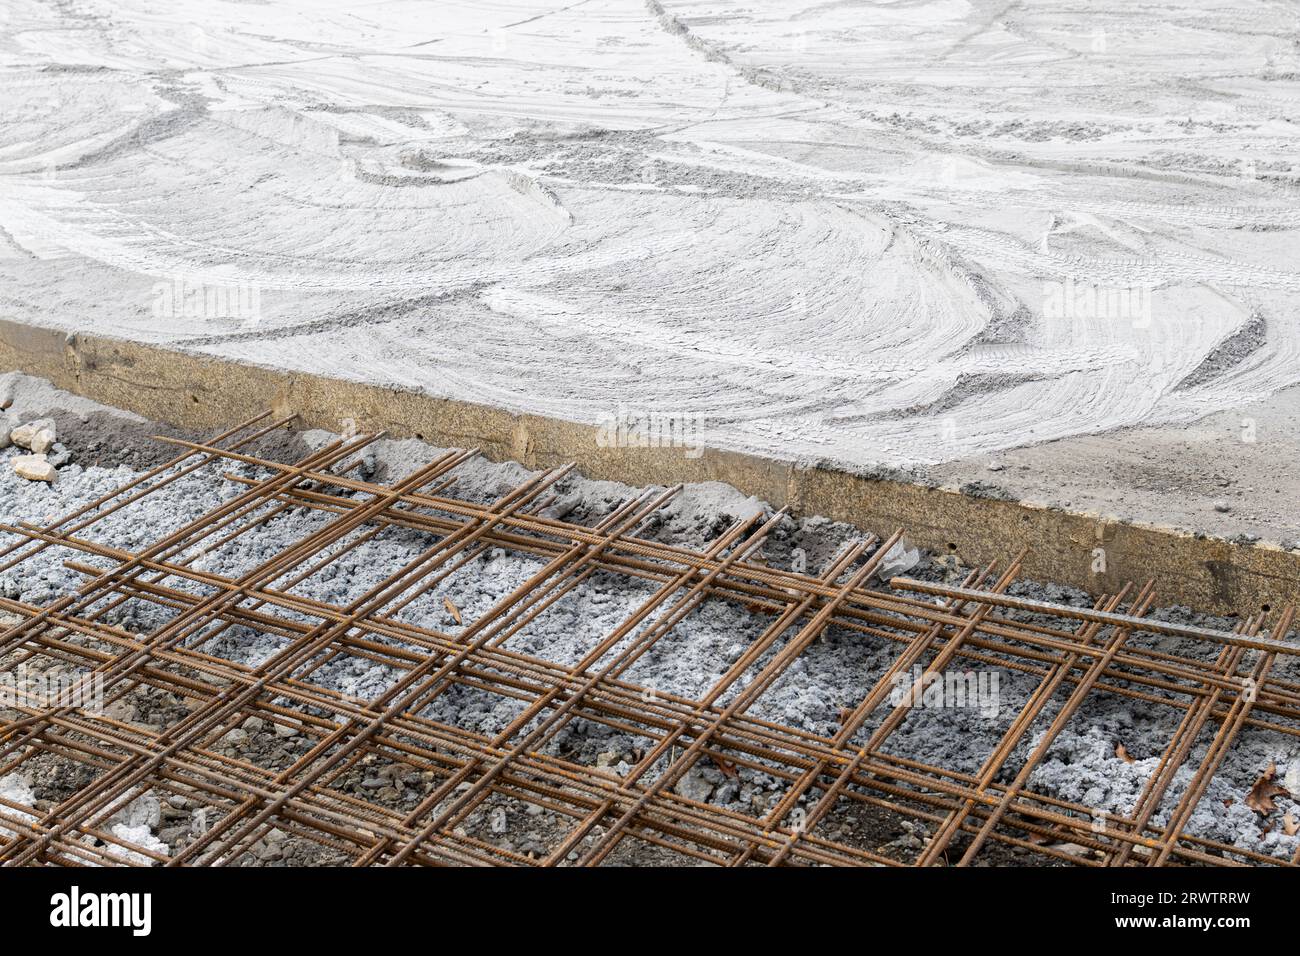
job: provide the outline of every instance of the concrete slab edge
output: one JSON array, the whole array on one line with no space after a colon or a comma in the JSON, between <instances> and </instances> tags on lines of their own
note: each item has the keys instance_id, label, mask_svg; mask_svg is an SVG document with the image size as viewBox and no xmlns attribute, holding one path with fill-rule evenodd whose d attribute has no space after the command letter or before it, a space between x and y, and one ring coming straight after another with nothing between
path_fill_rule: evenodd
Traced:
<instances>
[{"instance_id":1,"label":"concrete slab edge","mask_svg":"<svg viewBox=\"0 0 1300 956\"><path fill-rule=\"evenodd\" d=\"M51 380L59 388L177 426L214 432L271 407L281 414L298 413L305 428L385 430L394 437L418 437L436 444L480 448L492 460L514 459L534 469L574 461L586 476L638 485L719 480L797 513L822 515L888 533L901 526L913 543L975 565L1008 560L1023 547L1031 548L1025 563L1025 576L1077 586L1095 594L1114 591L1126 581L1156 580L1158 603L1180 603L1206 612L1252 614L1300 601L1300 556L1271 543L1244 544L1096 514L1069 512L1032 503L973 497L955 490L858 475L829 468L711 449L689 458L684 449L601 447L597 427L430 396L415 391L272 368L162 346L58 331L0 319L0 370L15 369Z\"/></svg>"}]
</instances>

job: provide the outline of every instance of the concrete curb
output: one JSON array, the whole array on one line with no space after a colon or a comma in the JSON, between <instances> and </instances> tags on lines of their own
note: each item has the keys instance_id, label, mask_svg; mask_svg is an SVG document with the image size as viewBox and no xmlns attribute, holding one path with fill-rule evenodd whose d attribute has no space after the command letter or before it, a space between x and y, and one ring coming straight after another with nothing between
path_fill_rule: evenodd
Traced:
<instances>
[{"instance_id":1,"label":"concrete curb","mask_svg":"<svg viewBox=\"0 0 1300 956\"><path fill-rule=\"evenodd\" d=\"M1157 580L1157 602L1185 604L1203 611L1246 615L1300 601L1300 556L1268 543L1249 545L1087 513L1075 513L1023 502L972 497L953 490L857 475L833 469L710 449L691 459L683 449L600 448L595 427L434 397L417 392L279 369L102 336L74 334L0 320L0 370L13 368L50 380L56 387L180 427L216 431L272 407L279 413L298 412L305 426L341 430L351 422L363 430L384 429L395 437L419 437L444 446L479 447L493 460L514 459L533 469L573 461L586 476L637 485L720 480L777 505L857 524L886 534L901 526L913 543L974 565L1006 561L1023 547L1032 548L1024 566L1026 576L1078 586L1093 593L1112 592L1126 581Z\"/></svg>"}]
</instances>

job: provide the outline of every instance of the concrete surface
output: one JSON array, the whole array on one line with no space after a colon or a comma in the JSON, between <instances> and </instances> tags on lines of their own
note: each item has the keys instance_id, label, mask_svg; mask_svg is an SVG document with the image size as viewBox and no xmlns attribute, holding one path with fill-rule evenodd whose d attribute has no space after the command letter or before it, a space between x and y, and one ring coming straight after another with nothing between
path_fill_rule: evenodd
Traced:
<instances>
[{"instance_id":1,"label":"concrete surface","mask_svg":"<svg viewBox=\"0 0 1300 956\"><path fill-rule=\"evenodd\" d=\"M1271 540L1300 548L1300 388L1292 387L1262 399L1208 415L1198 422L1183 426L1140 426L965 459L928 469L926 477L941 484L975 487L981 492L1048 504L1069 510L1112 514L1122 518L1230 538Z\"/></svg>"},{"instance_id":2,"label":"concrete surface","mask_svg":"<svg viewBox=\"0 0 1300 956\"><path fill-rule=\"evenodd\" d=\"M1173 429L1262 400L1300 381L1295 147L1300 81L1296 7L1280 2L1133 4L949 0L793 5L775 0L607 0L413 4L278 0L265 4L91 0L75 7L8 2L0 42L0 92L8 106L0 143L0 293L4 316L67 331L96 332L590 425L628 416L682 417L692 442L747 454L822 461L844 468L925 467L1127 427Z\"/></svg>"}]
</instances>

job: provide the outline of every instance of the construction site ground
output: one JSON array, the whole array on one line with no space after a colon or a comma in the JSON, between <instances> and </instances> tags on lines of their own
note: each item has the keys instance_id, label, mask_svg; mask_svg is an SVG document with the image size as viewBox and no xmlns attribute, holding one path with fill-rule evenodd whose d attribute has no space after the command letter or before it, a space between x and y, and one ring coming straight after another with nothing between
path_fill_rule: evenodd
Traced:
<instances>
[{"instance_id":1,"label":"construction site ground","mask_svg":"<svg viewBox=\"0 0 1300 956\"><path fill-rule=\"evenodd\" d=\"M868 528L780 511L720 483L638 489L560 469L538 471L420 442L294 429L269 413L219 441L151 422L12 373L0 380L16 421L50 420L67 455L53 485L18 478L10 463L23 449L0 450L0 650L10 671L104 676L106 705L101 715L29 703L4 712L10 728L0 750L0 858L7 862L302 864L481 862L522 864L952 864L1293 863L1298 847L1290 792L1300 771L1300 675L1288 609L1218 618L1161 602L1158 580L1106 595L1019 577L1016 553L993 568L966 568L958 555L911 550L904 529ZM940 676L938 698L898 696L930 670Z\"/></svg>"}]
</instances>

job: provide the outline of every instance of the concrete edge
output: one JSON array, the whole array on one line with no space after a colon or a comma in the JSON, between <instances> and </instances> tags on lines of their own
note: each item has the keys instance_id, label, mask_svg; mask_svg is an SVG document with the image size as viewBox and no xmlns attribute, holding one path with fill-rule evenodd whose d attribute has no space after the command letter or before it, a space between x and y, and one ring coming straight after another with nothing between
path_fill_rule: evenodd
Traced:
<instances>
[{"instance_id":1,"label":"concrete edge","mask_svg":"<svg viewBox=\"0 0 1300 956\"><path fill-rule=\"evenodd\" d=\"M47 379L61 389L176 426L215 432L272 407L279 414L299 413L304 426L342 431L351 421L361 430L383 429L395 437L419 437L444 446L479 447L491 460L516 460L533 469L573 461L586 476L638 485L721 480L771 503L889 533L902 526L913 543L973 565L1007 561L1027 545L1026 576L1080 587L1092 593L1113 592L1127 581L1157 580L1157 602L1184 604L1205 612L1250 614L1300 601L1300 556L1268 543L1248 545L1093 514L1068 512L1029 503L972 497L956 491L711 449L689 458L683 449L609 448L597 443L599 428L425 395L414 391L261 367L243 362L95 335L73 334L0 320L0 370L15 369Z\"/></svg>"}]
</instances>

